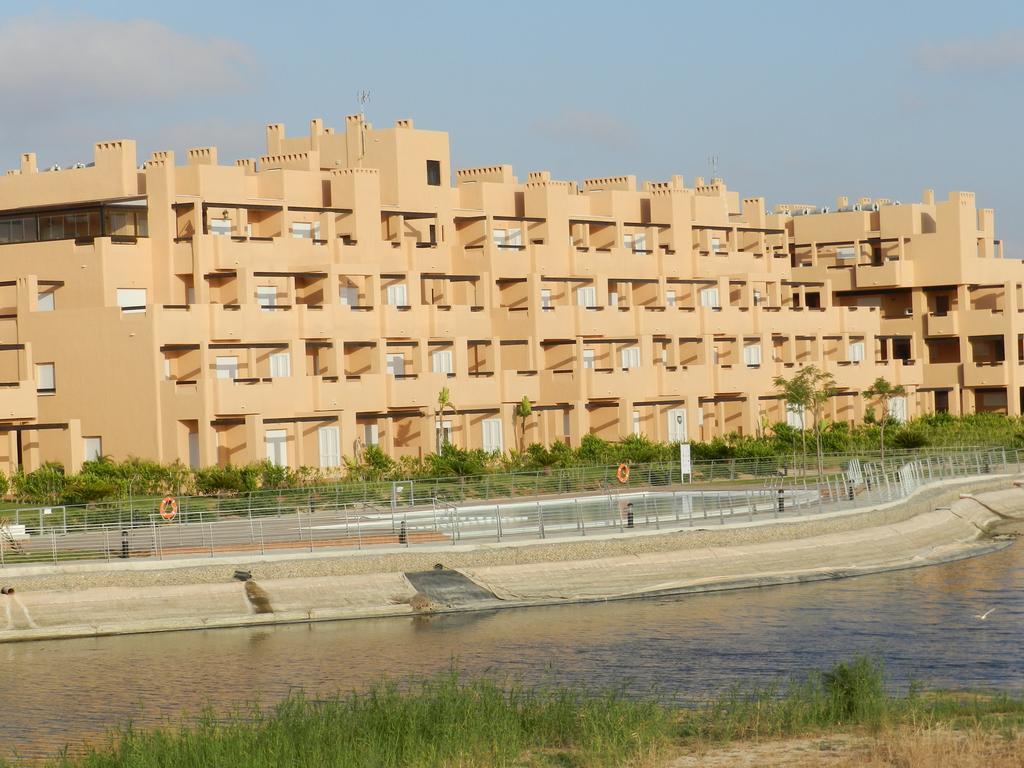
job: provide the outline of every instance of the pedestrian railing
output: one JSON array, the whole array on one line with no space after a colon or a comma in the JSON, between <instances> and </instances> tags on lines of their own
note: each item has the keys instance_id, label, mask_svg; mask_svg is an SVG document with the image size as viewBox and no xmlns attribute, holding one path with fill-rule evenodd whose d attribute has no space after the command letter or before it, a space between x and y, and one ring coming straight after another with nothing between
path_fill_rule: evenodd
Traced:
<instances>
[{"instance_id":1,"label":"pedestrian railing","mask_svg":"<svg viewBox=\"0 0 1024 768\"><path fill-rule=\"evenodd\" d=\"M25 508L8 515L11 524L25 527L18 551L0 540L0 566L71 560L114 560L120 558L189 558L230 554L359 549L539 539L619 532L714 526L732 522L765 520L881 503L906 497L922 485L943 479L1020 471L1022 458L1018 450L996 448L942 453L888 454L884 457L826 457L821 474L777 472L759 483L743 483L743 477L728 489L681 483L678 464L649 465L631 473L628 484L605 478L606 468L579 474L569 483L564 473L552 483L534 482L533 493L494 484L492 497L471 496L444 482L415 480L390 482L387 493L363 500L343 494L339 488L253 494L243 498L217 500L180 498L177 514L169 521L160 516L157 506Z\"/></svg>"}]
</instances>

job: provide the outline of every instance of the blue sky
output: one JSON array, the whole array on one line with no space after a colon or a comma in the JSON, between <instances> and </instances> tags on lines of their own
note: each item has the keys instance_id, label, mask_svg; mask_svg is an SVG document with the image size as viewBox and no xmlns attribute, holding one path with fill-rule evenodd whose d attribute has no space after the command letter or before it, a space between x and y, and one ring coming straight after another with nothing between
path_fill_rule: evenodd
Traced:
<instances>
[{"instance_id":1,"label":"blue sky","mask_svg":"<svg viewBox=\"0 0 1024 768\"><path fill-rule=\"evenodd\" d=\"M411 116L418 126L450 131L455 167L511 162L522 179L528 170L548 169L559 179L634 173L642 179L708 175L707 156L718 155L720 172L732 189L778 202L833 204L837 194L917 200L923 188L976 190L980 205L997 209L997 230L1013 254L1024 258L1024 219L1018 185L1024 166L1020 149L1024 76L1024 4L1017 2L731 2L727 3L633 2L408 3L242 2L53 2L10 4L0 27L0 168L16 166L20 151L37 151L41 165L88 159L94 140L135 137L142 152L216 144L224 161L263 152L263 124L282 121L297 134L316 116L335 126L356 109L355 92L370 89L369 118L378 125Z\"/></svg>"}]
</instances>

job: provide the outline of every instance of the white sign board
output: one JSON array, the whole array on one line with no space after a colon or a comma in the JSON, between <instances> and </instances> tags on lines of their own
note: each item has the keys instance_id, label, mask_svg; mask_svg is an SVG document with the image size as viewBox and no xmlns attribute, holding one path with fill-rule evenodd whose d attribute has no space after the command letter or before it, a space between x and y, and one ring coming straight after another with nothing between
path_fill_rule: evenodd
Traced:
<instances>
[{"instance_id":1,"label":"white sign board","mask_svg":"<svg viewBox=\"0 0 1024 768\"><path fill-rule=\"evenodd\" d=\"M686 476L692 476L691 447L689 443L680 443L681 481L685 481Z\"/></svg>"}]
</instances>

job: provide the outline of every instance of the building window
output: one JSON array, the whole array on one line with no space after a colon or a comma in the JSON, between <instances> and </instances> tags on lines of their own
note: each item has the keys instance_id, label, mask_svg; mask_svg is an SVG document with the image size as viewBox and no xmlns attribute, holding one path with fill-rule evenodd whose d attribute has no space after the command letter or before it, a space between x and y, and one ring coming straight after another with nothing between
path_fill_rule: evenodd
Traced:
<instances>
[{"instance_id":1,"label":"building window","mask_svg":"<svg viewBox=\"0 0 1024 768\"><path fill-rule=\"evenodd\" d=\"M293 222L290 226L290 231L293 238L300 239L319 239L320 229L320 222Z\"/></svg>"},{"instance_id":2,"label":"building window","mask_svg":"<svg viewBox=\"0 0 1024 768\"><path fill-rule=\"evenodd\" d=\"M632 434L635 436L639 436L642 434L641 423L641 415L640 411L634 410L632 413Z\"/></svg>"},{"instance_id":3,"label":"building window","mask_svg":"<svg viewBox=\"0 0 1024 768\"><path fill-rule=\"evenodd\" d=\"M851 342L848 347L848 360L851 362L858 363L863 361L865 356L865 346L864 342Z\"/></svg>"},{"instance_id":4,"label":"building window","mask_svg":"<svg viewBox=\"0 0 1024 768\"><path fill-rule=\"evenodd\" d=\"M274 352L269 356L270 378L279 378L290 377L291 373L290 366L290 355L288 351Z\"/></svg>"},{"instance_id":5,"label":"building window","mask_svg":"<svg viewBox=\"0 0 1024 768\"><path fill-rule=\"evenodd\" d=\"M426 172L427 184L431 186L441 186L441 172L440 161L436 160L426 160Z\"/></svg>"},{"instance_id":6,"label":"building window","mask_svg":"<svg viewBox=\"0 0 1024 768\"><path fill-rule=\"evenodd\" d=\"M541 309L547 310L552 308L552 294L550 289L541 289Z\"/></svg>"},{"instance_id":7,"label":"building window","mask_svg":"<svg viewBox=\"0 0 1024 768\"><path fill-rule=\"evenodd\" d=\"M386 357L387 373L394 377L405 376L405 359L403 353L389 353Z\"/></svg>"},{"instance_id":8,"label":"building window","mask_svg":"<svg viewBox=\"0 0 1024 768\"><path fill-rule=\"evenodd\" d=\"M389 285L386 289L386 304L392 306L408 306L408 296L406 284L402 283Z\"/></svg>"},{"instance_id":9,"label":"building window","mask_svg":"<svg viewBox=\"0 0 1024 768\"><path fill-rule=\"evenodd\" d=\"M620 353L621 357L621 367L624 369L640 368L640 348L637 346L623 348Z\"/></svg>"},{"instance_id":10,"label":"building window","mask_svg":"<svg viewBox=\"0 0 1024 768\"><path fill-rule=\"evenodd\" d=\"M237 356L217 356L215 362L216 378L222 380L233 380L237 378L238 370L238 360Z\"/></svg>"},{"instance_id":11,"label":"building window","mask_svg":"<svg viewBox=\"0 0 1024 768\"><path fill-rule=\"evenodd\" d=\"M486 452L503 452L502 425L501 418L489 418L482 421L483 437L483 450Z\"/></svg>"},{"instance_id":12,"label":"building window","mask_svg":"<svg viewBox=\"0 0 1024 768\"><path fill-rule=\"evenodd\" d=\"M40 394L54 394L56 390L55 381L55 364L51 362L41 363L36 365L36 370L37 392Z\"/></svg>"},{"instance_id":13,"label":"building window","mask_svg":"<svg viewBox=\"0 0 1024 768\"><path fill-rule=\"evenodd\" d=\"M665 303L667 307L672 308L676 307L676 294L675 290L670 289L666 290L665 297Z\"/></svg>"},{"instance_id":14,"label":"building window","mask_svg":"<svg viewBox=\"0 0 1024 768\"><path fill-rule=\"evenodd\" d=\"M721 249L721 239L718 237L712 237L710 241L710 249L711 253L719 253Z\"/></svg>"},{"instance_id":15,"label":"building window","mask_svg":"<svg viewBox=\"0 0 1024 768\"><path fill-rule=\"evenodd\" d=\"M436 350L431 353L431 365L433 373L449 374L453 373L452 351L447 348L442 350Z\"/></svg>"},{"instance_id":16,"label":"building window","mask_svg":"<svg viewBox=\"0 0 1024 768\"><path fill-rule=\"evenodd\" d=\"M619 303L619 295L617 291L609 291L608 298L608 307L618 307Z\"/></svg>"},{"instance_id":17,"label":"building window","mask_svg":"<svg viewBox=\"0 0 1024 768\"><path fill-rule=\"evenodd\" d=\"M209 230L211 235L230 236L232 233L232 221L228 218L216 218L209 221Z\"/></svg>"},{"instance_id":18,"label":"building window","mask_svg":"<svg viewBox=\"0 0 1024 768\"><path fill-rule=\"evenodd\" d=\"M84 437L84 461L94 461L99 460L102 456L102 437Z\"/></svg>"},{"instance_id":19,"label":"building window","mask_svg":"<svg viewBox=\"0 0 1024 768\"><path fill-rule=\"evenodd\" d=\"M117 288L117 304L125 314L132 313L144 313L147 301L147 293L146 289L132 288Z\"/></svg>"},{"instance_id":20,"label":"building window","mask_svg":"<svg viewBox=\"0 0 1024 768\"><path fill-rule=\"evenodd\" d=\"M375 423L364 424L364 442L366 446L375 446L379 445L379 426Z\"/></svg>"},{"instance_id":21,"label":"building window","mask_svg":"<svg viewBox=\"0 0 1024 768\"><path fill-rule=\"evenodd\" d=\"M840 260L851 259L855 258L855 251L853 246L846 246L837 248L836 253L836 258Z\"/></svg>"},{"instance_id":22,"label":"building window","mask_svg":"<svg viewBox=\"0 0 1024 768\"><path fill-rule=\"evenodd\" d=\"M720 308L718 287L709 287L701 289L699 293L700 305L704 307Z\"/></svg>"},{"instance_id":23,"label":"building window","mask_svg":"<svg viewBox=\"0 0 1024 768\"><path fill-rule=\"evenodd\" d=\"M585 308L592 309L597 307L596 290L595 286L585 286L577 288L576 292L577 300L577 305Z\"/></svg>"},{"instance_id":24,"label":"building window","mask_svg":"<svg viewBox=\"0 0 1024 768\"><path fill-rule=\"evenodd\" d=\"M268 309L277 306L277 290L275 286L267 286L257 286L256 291L257 302L261 308Z\"/></svg>"},{"instance_id":25,"label":"building window","mask_svg":"<svg viewBox=\"0 0 1024 768\"><path fill-rule=\"evenodd\" d=\"M744 357L744 362L747 367L760 367L762 360L762 348L760 343L753 343L749 344L745 344L743 349Z\"/></svg>"},{"instance_id":26,"label":"building window","mask_svg":"<svg viewBox=\"0 0 1024 768\"><path fill-rule=\"evenodd\" d=\"M340 445L340 434L338 426L323 426L318 429L318 436L320 468L336 468L341 466Z\"/></svg>"},{"instance_id":27,"label":"building window","mask_svg":"<svg viewBox=\"0 0 1024 768\"><path fill-rule=\"evenodd\" d=\"M342 285L340 288L340 300L342 305L351 306L357 306L359 302L359 297L358 288L354 285Z\"/></svg>"},{"instance_id":28,"label":"building window","mask_svg":"<svg viewBox=\"0 0 1024 768\"><path fill-rule=\"evenodd\" d=\"M37 301L37 311L44 312L50 312L55 310L55 297L56 287L41 287L38 292Z\"/></svg>"},{"instance_id":29,"label":"building window","mask_svg":"<svg viewBox=\"0 0 1024 768\"><path fill-rule=\"evenodd\" d=\"M265 436L266 458L272 464L278 466L288 466L287 449L287 433L285 429L266 430Z\"/></svg>"},{"instance_id":30,"label":"building window","mask_svg":"<svg viewBox=\"0 0 1024 768\"><path fill-rule=\"evenodd\" d=\"M624 234L624 248L635 253L647 253L646 242L646 234L642 233Z\"/></svg>"},{"instance_id":31,"label":"building window","mask_svg":"<svg viewBox=\"0 0 1024 768\"><path fill-rule=\"evenodd\" d=\"M583 369L594 369L596 364L595 354L595 350L591 348L585 348L583 351Z\"/></svg>"},{"instance_id":32,"label":"building window","mask_svg":"<svg viewBox=\"0 0 1024 768\"><path fill-rule=\"evenodd\" d=\"M794 404L786 403L786 421L787 425L793 428L804 429L804 413L802 407Z\"/></svg>"},{"instance_id":33,"label":"building window","mask_svg":"<svg viewBox=\"0 0 1024 768\"><path fill-rule=\"evenodd\" d=\"M452 422L447 419L435 424L436 440L436 449L439 453L444 446L452 444L453 431Z\"/></svg>"},{"instance_id":34,"label":"building window","mask_svg":"<svg viewBox=\"0 0 1024 768\"><path fill-rule=\"evenodd\" d=\"M906 396L892 397L888 402L888 416L893 420L901 423L907 421L908 415L907 400Z\"/></svg>"}]
</instances>

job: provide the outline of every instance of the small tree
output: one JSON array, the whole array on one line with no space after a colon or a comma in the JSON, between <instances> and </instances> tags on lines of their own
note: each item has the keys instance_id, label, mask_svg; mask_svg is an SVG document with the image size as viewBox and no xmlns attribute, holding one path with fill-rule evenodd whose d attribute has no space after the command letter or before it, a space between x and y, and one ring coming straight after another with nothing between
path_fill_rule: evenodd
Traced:
<instances>
[{"instance_id":1,"label":"small tree","mask_svg":"<svg viewBox=\"0 0 1024 768\"><path fill-rule=\"evenodd\" d=\"M881 415L878 420L880 428L880 457L884 461L884 449L885 443L884 439L885 427L890 419L889 410L891 401L895 398L905 396L907 390L901 385L894 385L884 378L879 376L874 382L862 395L870 402L880 405Z\"/></svg>"},{"instance_id":2,"label":"small tree","mask_svg":"<svg viewBox=\"0 0 1024 768\"><path fill-rule=\"evenodd\" d=\"M515 415L520 421L520 451L525 450L525 437L526 421L532 413L532 406L528 397L524 395L521 401L515 406Z\"/></svg>"},{"instance_id":3,"label":"small tree","mask_svg":"<svg viewBox=\"0 0 1024 768\"><path fill-rule=\"evenodd\" d=\"M798 374L790 379L777 375L773 380L773 385L779 393L785 404L786 411L798 413L800 422L801 449L806 463L806 449L805 412L810 406L810 393L807 381ZM796 442L793 446L793 465L796 469Z\"/></svg>"},{"instance_id":4,"label":"small tree","mask_svg":"<svg viewBox=\"0 0 1024 768\"><path fill-rule=\"evenodd\" d=\"M824 410L838 391L834 377L831 373L822 370L812 365L801 370L798 376L805 380L810 399L810 409L814 418L813 426L816 445L817 466L819 478L823 473L823 457L821 433L821 427L824 416Z\"/></svg>"},{"instance_id":5,"label":"small tree","mask_svg":"<svg viewBox=\"0 0 1024 768\"><path fill-rule=\"evenodd\" d=\"M454 414L457 411L450 398L450 391L448 387L443 387L439 392L437 400L438 406L436 417L436 451L439 453L447 442L443 428L443 417L446 409L450 408Z\"/></svg>"}]
</instances>

